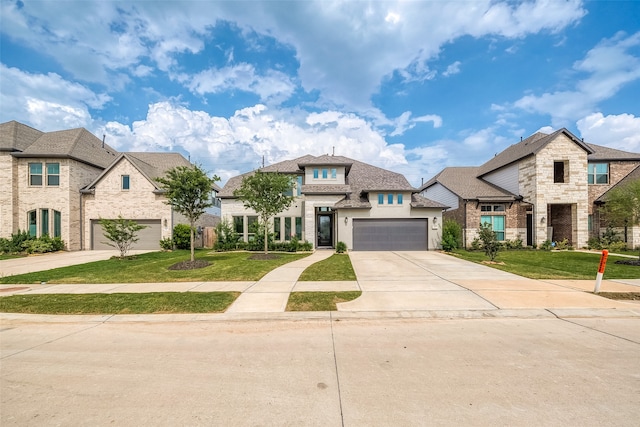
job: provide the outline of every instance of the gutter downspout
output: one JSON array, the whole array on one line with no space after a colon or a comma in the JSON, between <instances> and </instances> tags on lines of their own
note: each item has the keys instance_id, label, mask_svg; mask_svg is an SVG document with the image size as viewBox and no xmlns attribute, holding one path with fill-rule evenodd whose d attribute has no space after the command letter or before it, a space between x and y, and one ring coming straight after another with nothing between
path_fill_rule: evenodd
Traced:
<instances>
[{"instance_id":1,"label":"gutter downspout","mask_svg":"<svg viewBox=\"0 0 640 427\"><path fill-rule=\"evenodd\" d=\"M464 248L466 251L467 247L467 226L468 228L467 219L467 202L465 199L464 204L464 225L463 234Z\"/></svg>"}]
</instances>

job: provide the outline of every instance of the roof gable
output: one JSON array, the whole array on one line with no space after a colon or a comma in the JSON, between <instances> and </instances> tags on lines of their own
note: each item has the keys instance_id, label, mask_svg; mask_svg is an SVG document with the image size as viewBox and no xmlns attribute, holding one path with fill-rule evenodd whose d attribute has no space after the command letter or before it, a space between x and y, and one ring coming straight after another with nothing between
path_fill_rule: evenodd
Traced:
<instances>
[{"instance_id":1,"label":"roof gable","mask_svg":"<svg viewBox=\"0 0 640 427\"><path fill-rule=\"evenodd\" d=\"M515 200L516 195L506 190L487 182L477 176L479 167L447 167L431 179L420 188L422 191L438 183L455 195L465 200Z\"/></svg>"},{"instance_id":2,"label":"roof gable","mask_svg":"<svg viewBox=\"0 0 640 427\"><path fill-rule=\"evenodd\" d=\"M478 168L477 175L479 177L530 156L536 154L547 145L556 139L559 135L563 134L587 152L587 154L591 154L592 150L589 146L566 129L567 128L563 128L551 134L545 134L540 132L536 133L516 144L511 145Z\"/></svg>"},{"instance_id":3,"label":"roof gable","mask_svg":"<svg viewBox=\"0 0 640 427\"><path fill-rule=\"evenodd\" d=\"M619 150L608 147L592 144L586 144L591 148L593 152L588 155L588 162L603 161L636 161L640 160L640 153L636 153Z\"/></svg>"}]
</instances>

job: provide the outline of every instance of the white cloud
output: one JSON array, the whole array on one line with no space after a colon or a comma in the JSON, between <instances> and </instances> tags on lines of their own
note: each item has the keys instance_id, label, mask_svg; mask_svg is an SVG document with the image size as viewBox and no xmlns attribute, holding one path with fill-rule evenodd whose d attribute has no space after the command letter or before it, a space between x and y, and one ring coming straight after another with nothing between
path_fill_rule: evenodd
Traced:
<instances>
[{"instance_id":1,"label":"white cloud","mask_svg":"<svg viewBox=\"0 0 640 427\"><path fill-rule=\"evenodd\" d=\"M371 123L355 115L330 111L308 114L299 122L291 119L296 115L284 110L271 110L261 104L239 110L229 118L211 116L206 112L189 110L185 107L167 102L161 102L150 105L146 119L134 122L131 127L113 121L96 128L96 134L107 133L107 140L120 150L137 151L156 151L181 150L191 156L191 160L202 164L225 179L229 178L228 174L242 173L260 166L264 155L266 165L310 154L316 155L333 153L342 155L386 168L396 169L407 165L403 146L399 144L388 144L382 135L374 129Z\"/></svg>"},{"instance_id":2,"label":"white cloud","mask_svg":"<svg viewBox=\"0 0 640 427\"><path fill-rule=\"evenodd\" d=\"M15 68L0 64L0 74L4 83L0 87L0 96L3 100L0 104L0 121L16 120L27 123L41 130L46 131L87 126L91 123L91 117L89 109L102 109L111 99L107 94L97 94L83 85L67 81L57 74L53 73L43 74L27 73Z\"/></svg>"},{"instance_id":3,"label":"white cloud","mask_svg":"<svg viewBox=\"0 0 640 427\"><path fill-rule=\"evenodd\" d=\"M627 151L636 152L640 152L640 118L630 114L611 115L605 116L602 113L598 112L587 116L577 122L577 126L582 136L587 142Z\"/></svg>"},{"instance_id":4,"label":"white cloud","mask_svg":"<svg viewBox=\"0 0 640 427\"><path fill-rule=\"evenodd\" d=\"M443 74L443 76L448 77L448 76L460 73L460 68L461 62L459 61L455 61L455 62L449 65Z\"/></svg>"},{"instance_id":5,"label":"white cloud","mask_svg":"<svg viewBox=\"0 0 640 427\"><path fill-rule=\"evenodd\" d=\"M481 0L473 2L418 2L390 1L365 3L317 0L313 2L253 2L249 8L245 2L124 2L105 1L27 2L20 8L13 2L2 2L3 32L32 49L47 53L75 76L86 81L99 82L120 88L127 83L126 74L134 76L148 75L150 62L158 69L173 75L184 72L180 61L184 55L200 54L212 36L212 29L220 20L234 23L247 36L254 31L293 48L299 64L299 83L308 92L319 91L323 100L355 110L370 108L370 98L378 89L383 80L397 72L409 81L421 81L435 76L426 63L437 55L445 44L465 35L480 37L490 35L517 38L542 31L556 32L580 19L586 13L580 0L559 1L541 0L522 3L498 3L491 0ZM291 83L279 76L265 76L282 85L281 92L286 93ZM270 91L263 87L252 87L263 96ZM233 54L220 52L221 59L234 58ZM231 80L242 85L244 80Z\"/></svg>"},{"instance_id":6,"label":"white cloud","mask_svg":"<svg viewBox=\"0 0 640 427\"><path fill-rule=\"evenodd\" d=\"M587 53L584 59L576 62L573 66L574 75L572 79L577 80L573 88L565 90L545 93L541 95L529 94L514 102L515 107L531 112L551 115L553 125L557 127L565 126L572 122L593 112L597 107L598 103L612 97L621 90L624 85L640 79L640 58L634 52L640 45L640 32L628 36L621 33L610 39L605 39ZM587 74L584 78L580 79L575 76Z\"/></svg>"},{"instance_id":7,"label":"white cloud","mask_svg":"<svg viewBox=\"0 0 640 427\"><path fill-rule=\"evenodd\" d=\"M412 112L407 111L400 116L394 120L392 122L395 128L390 134L390 136L396 136L404 134L407 130L411 129L416 126L417 123L432 122L434 128L438 128L442 126L442 118L437 115L425 115L413 118L411 118Z\"/></svg>"},{"instance_id":8,"label":"white cloud","mask_svg":"<svg viewBox=\"0 0 640 427\"><path fill-rule=\"evenodd\" d=\"M182 75L178 78L194 93L201 95L231 91L240 90L257 94L262 102L275 99L281 101L288 99L295 90L296 85L288 76L277 70L268 70L264 75L259 75L251 64L243 63L220 68L211 68L192 76Z\"/></svg>"}]
</instances>

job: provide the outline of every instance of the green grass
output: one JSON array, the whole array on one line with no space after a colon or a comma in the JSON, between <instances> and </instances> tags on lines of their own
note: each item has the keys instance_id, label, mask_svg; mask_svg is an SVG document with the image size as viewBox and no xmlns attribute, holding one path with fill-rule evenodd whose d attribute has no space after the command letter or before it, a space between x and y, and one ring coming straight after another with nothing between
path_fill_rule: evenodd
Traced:
<instances>
[{"instance_id":1,"label":"green grass","mask_svg":"<svg viewBox=\"0 0 640 427\"><path fill-rule=\"evenodd\" d=\"M511 251L500 251L497 256L496 262L505 264L486 264L491 267L534 279L595 279L599 264L600 254L570 251L513 250ZM609 255L603 279L635 279L640 278L640 267L615 264L615 260L628 259ZM475 251L458 250L452 255L474 262L479 263L489 261L482 251Z\"/></svg>"},{"instance_id":2,"label":"green grass","mask_svg":"<svg viewBox=\"0 0 640 427\"><path fill-rule=\"evenodd\" d=\"M0 261L2 260L11 259L23 257L26 255L16 254L3 253L1 254L0 255Z\"/></svg>"},{"instance_id":3,"label":"green grass","mask_svg":"<svg viewBox=\"0 0 640 427\"><path fill-rule=\"evenodd\" d=\"M322 261L316 263L308 267L302 274L298 280L301 281L356 281L356 276L349 257L347 254L333 254L332 256Z\"/></svg>"},{"instance_id":4,"label":"green grass","mask_svg":"<svg viewBox=\"0 0 640 427\"><path fill-rule=\"evenodd\" d=\"M286 311L337 311L336 303L350 301L359 297L363 293L360 291L346 291L342 292L291 292L286 308Z\"/></svg>"},{"instance_id":5,"label":"green grass","mask_svg":"<svg viewBox=\"0 0 640 427\"><path fill-rule=\"evenodd\" d=\"M237 292L212 292L208 293L192 292L177 293L173 292L158 292L154 293L130 294L121 293L107 294L62 294L40 295L14 295L0 298L0 312L11 313L50 314L140 314L163 313L212 313L223 312L241 294Z\"/></svg>"},{"instance_id":6,"label":"green grass","mask_svg":"<svg viewBox=\"0 0 640 427\"><path fill-rule=\"evenodd\" d=\"M168 270L170 266L189 259L189 251L155 252L138 255L133 259L121 260L117 258L27 274L1 277L0 283L11 284L28 284L44 282L72 284L167 282L202 281L257 281L274 268L292 261L303 258L310 254L298 254L278 253L276 259L262 260L254 260L248 259L254 254L247 252L225 252L217 253L204 250L196 252L196 259L208 260L212 264L205 268L190 270Z\"/></svg>"}]
</instances>

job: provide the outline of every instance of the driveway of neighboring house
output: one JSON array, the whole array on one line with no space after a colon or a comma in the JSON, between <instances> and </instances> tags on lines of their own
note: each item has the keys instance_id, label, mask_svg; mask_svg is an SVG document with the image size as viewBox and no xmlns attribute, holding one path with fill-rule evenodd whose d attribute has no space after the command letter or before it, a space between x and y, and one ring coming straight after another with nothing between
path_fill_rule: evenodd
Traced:
<instances>
[{"instance_id":1,"label":"driveway of neighboring house","mask_svg":"<svg viewBox=\"0 0 640 427\"><path fill-rule=\"evenodd\" d=\"M593 295L558 281L554 282L530 279L433 251L417 251L413 252L349 252L362 294L357 300L338 304L338 311L405 311L428 310L475 310L544 309L567 308L573 309L590 308L630 308L629 303L620 302Z\"/></svg>"},{"instance_id":2,"label":"driveway of neighboring house","mask_svg":"<svg viewBox=\"0 0 640 427\"><path fill-rule=\"evenodd\" d=\"M74 265L84 264L89 262L106 260L114 256L119 256L120 252L116 250L91 250L89 251L80 251L60 252L16 258L5 260L0 260L0 277L5 276L29 273ZM152 250L133 250L128 253L132 255L148 252Z\"/></svg>"}]
</instances>

